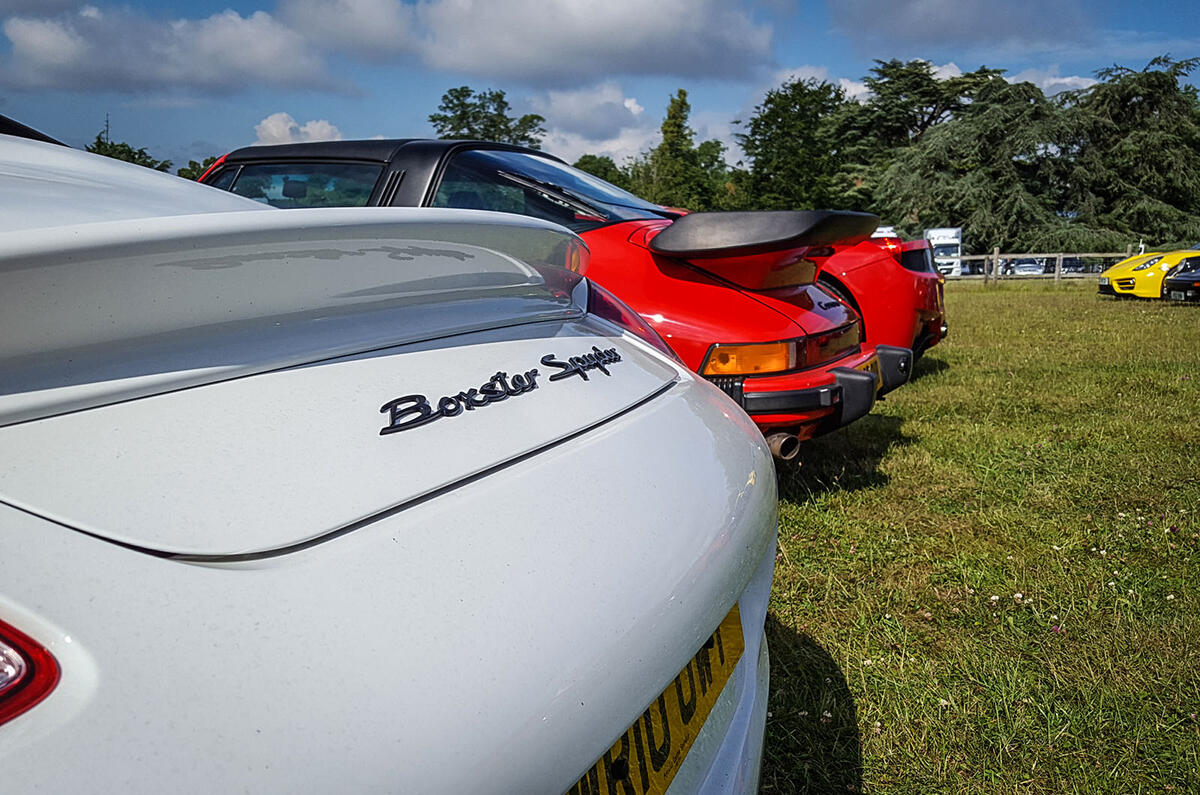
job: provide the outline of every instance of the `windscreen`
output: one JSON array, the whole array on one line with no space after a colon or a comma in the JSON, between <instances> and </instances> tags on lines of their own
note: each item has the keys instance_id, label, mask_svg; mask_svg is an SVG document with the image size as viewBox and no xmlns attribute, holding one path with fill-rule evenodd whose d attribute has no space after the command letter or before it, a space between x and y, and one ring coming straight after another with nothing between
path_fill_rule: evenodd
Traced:
<instances>
[{"instance_id":1,"label":"windscreen","mask_svg":"<svg viewBox=\"0 0 1200 795\"><path fill-rule=\"evenodd\" d=\"M494 150L469 150L456 154L445 169L431 206L465 209L481 209L527 215L558 223L578 233L617 221L673 217L667 211L590 174L551 159L521 152Z\"/></svg>"}]
</instances>

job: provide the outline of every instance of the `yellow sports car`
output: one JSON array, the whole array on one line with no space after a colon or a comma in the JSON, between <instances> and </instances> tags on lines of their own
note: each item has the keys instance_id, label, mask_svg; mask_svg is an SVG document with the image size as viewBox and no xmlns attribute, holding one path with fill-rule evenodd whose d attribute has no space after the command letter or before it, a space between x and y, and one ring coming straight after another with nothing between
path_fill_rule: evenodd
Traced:
<instances>
[{"instance_id":1,"label":"yellow sports car","mask_svg":"<svg viewBox=\"0 0 1200 795\"><path fill-rule=\"evenodd\" d=\"M1163 282L1165 275L1183 259L1189 256L1196 256L1198 250L1194 248L1167 252L1148 252L1127 258L1115 264L1103 272L1099 278L1098 290L1101 294L1121 296L1130 296L1155 299L1163 297Z\"/></svg>"}]
</instances>

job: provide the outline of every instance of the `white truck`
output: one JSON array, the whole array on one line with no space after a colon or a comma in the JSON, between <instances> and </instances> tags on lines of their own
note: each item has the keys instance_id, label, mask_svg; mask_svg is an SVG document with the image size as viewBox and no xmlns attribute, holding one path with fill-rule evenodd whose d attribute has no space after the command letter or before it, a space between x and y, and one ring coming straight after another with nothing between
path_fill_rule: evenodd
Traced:
<instances>
[{"instance_id":1,"label":"white truck","mask_svg":"<svg viewBox=\"0 0 1200 795\"><path fill-rule=\"evenodd\" d=\"M961 259L962 253L962 227L953 228L938 228L926 229L924 236L930 243L936 266L944 276L963 276L963 271Z\"/></svg>"}]
</instances>

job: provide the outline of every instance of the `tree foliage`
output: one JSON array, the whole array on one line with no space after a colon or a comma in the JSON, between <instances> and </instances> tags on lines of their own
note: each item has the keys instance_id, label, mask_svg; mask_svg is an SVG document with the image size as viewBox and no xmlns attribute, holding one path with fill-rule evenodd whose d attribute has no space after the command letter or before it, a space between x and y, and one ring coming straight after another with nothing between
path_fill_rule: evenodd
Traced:
<instances>
[{"instance_id":1,"label":"tree foliage","mask_svg":"<svg viewBox=\"0 0 1200 795\"><path fill-rule=\"evenodd\" d=\"M112 142L102 130L97 135L93 143L85 146L86 151L143 166L165 172L169 170L172 164L170 160L158 160L149 155L145 148L135 149L126 142Z\"/></svg>"},{"instance_id":2,"label":"tree foliage","mask_svg":"<svg viewBox=\"0 0 1200 795\"><path fill-rule=\"evenodd\" d=\"M627 175L618 167L611 157L586 154L578 159L573 165L574 167L591 174L621 188L628 190L630 186Z\"/></svg>"},{"instance_id":3,"label":"tree foliage","mask_svg":"<svg viewBox=\"0 0 1200 795\"><path fill-rule=\"evenodd\" d=\"M735 136L750 164L748 169L739 171L735 179L738 202L762 209L790 209L798 207L828 207L836 204L834 178L840 164L840 152L832 136L831 121L833 114L846 102L843 90L827 82L810 79L793 79L768 92L763 101L744 125L745 131Z\"/></svg>"},{"instance_id":4,"label":"tree foliage","mask_svg":"<svg viewBox=\"0 0 1200 795\"><path fill-rule=\"evenodd\" d=\"M717 140L705 141L698 145L694 143L695 133L689 125L690 106L685 89L679 89L669 102L666 115L661 127L662 139L658 145L628 165L629 190L652 202L697 211L720 209L726 205L728 194L728 170L724 160L724 146Z\"/></svg>"},{"instance_id":5,"label":"tree foliage","mask_svg":"<svg viewBox=\"0 0 1200 795\"><path fill-rule=\"evenodd\" d=\"M437 112L429 115L428 119L438 137L444 139L473 139L513 144L538 149L545 134L544 118L537 114L525 114L516 119L510 115L510 106L503 90L486 89L477 93L467 85L447 90L443 96Z\"/></svg>"},{"instance_id":6,"label":"tree foliage","mask_svg":"<svg viewBox=\"0 0 1200 795\"><path fill-rule=\"evenodd\" d=\"M194 181L199 179L204 173L218 158L215 156L206 157L203 162L198 162L194 160L190 160L187 166L181 167L175 172L179 176Z\"/></svg>"},{"instance_id":7,"label":"tree foliage","mask_svg":"<svg viewBox=\"0 0 1200 795\"><path fill-rule=\"evenodd\" d=\"M1066 224L1057 214L1052 198L1043 189L1056 151L1047 143L1060 137L1063 128L1056 107L1031 83L1011 84L996 75L976 89L976 101L959 108L953 123L938 124L927 130L918 144L901 149L879 179L875 208L909 237L921 237L925 228L944 226L963 226L965 246L978 250L997 245L1007 251L1029 250L1037 236L1053 231L1061 234Z\"/></svg>"},{"instance_id":8,"label":"tree foliage","mask_svg":"<svg viewBox=\"0 0 1200 795\"><path fill-rule=\"evenodd\" d=\"M1154 241L1193 244L1200 239L1200 110L1196 87L1182 82L1200 63L1200 58L1176 60L1163 56L1151 60L1142 71L1116 66L1098 71L1099 82L1093 87L1064 96L1062 103L1067 132L1061 143L1063 154L1059 179L1059 202L1076 223L1126 238L1141 237Z\"/></svg>"}]
</instances>

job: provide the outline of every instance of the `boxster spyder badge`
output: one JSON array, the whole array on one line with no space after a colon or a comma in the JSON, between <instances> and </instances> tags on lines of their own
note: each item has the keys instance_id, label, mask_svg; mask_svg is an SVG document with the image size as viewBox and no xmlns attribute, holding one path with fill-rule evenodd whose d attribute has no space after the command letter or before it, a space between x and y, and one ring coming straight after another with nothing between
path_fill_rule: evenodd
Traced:
<instances>
[{"instance_id":1,"label":"boxster spyder badge","mask_svg":"<svg viewBox=\"0 0 1200 795\"><path fill-rule=\"evenodd\" d=\"M380 431L380 436L414 428L444 417L451 417L532 391L538 387L536 379L540 374L538 369L534 368L525 372L512 375L499 371L478 388L471 388L454 395L446 395L436 400L436 409L425 395L416 394L400 397L386 403L380 408L380 412L388 415L388 423ZM543 365L559 368L559 372L548 377L551 382L576 375L588 381L587 370L597 370L610 376L607 366L621 360L619 353L613 348L602 350L594 346L591 352L568 358L565 362L556 359L553 353L543 356L540 361Z\"/></svg>"}]
</instances>

